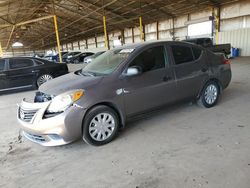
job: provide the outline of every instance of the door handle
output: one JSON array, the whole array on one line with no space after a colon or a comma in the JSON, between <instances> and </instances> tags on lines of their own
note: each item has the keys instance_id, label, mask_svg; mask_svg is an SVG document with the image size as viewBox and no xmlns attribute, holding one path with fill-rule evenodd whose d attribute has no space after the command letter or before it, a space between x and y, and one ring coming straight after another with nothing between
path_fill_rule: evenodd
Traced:
<instances>
[{"instance_id":1,"label":"door handle","mask_svg":"<svg viewBox=\"0 0 250 188\"><path fill-rule=\"evenodd\" d=\"M204 67L200 70L203 72L207 72L208 70L208 68Z\"/></svg>"},{"instance_id":2,"label":"door handle","mask_svg":"<svg viewBox=\"0 0 250 188\"><path fill-rule=\"evenodd\" d=\"M0 73L0 76L6 76L6 74L4 73Z\"/></svg>"},{"instance_id":3,"label":"door handle","mask_svg":"<svg viewBox=\"0 0 250 188\"><path fill-rule=\"evenodd\" d=\"M171 80L172 78L169 76L164 76L163 79L164 82L167 82Z\"/></svg>"},{"instance_id":4,"label":"door handle","mask_svg":"<svg viewBox=\"0 0 250 188\"><path fill-rule=\"evenodd\" d=\"M38 70L32 70L32 73L38 73L40 71Z\"/></svg>"}]
</instances>

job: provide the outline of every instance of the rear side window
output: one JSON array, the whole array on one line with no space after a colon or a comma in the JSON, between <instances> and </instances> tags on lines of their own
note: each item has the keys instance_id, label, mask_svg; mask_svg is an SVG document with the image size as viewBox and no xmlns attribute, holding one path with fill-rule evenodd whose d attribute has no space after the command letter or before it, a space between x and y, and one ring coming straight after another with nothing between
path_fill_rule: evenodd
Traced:
<instances>
[{"instance_id":1,"label":"rear side window","mask_svg":"<svg viewBox=\"0 0 250 188\"><path fill-rule=\"evenodd\" d=\"M142 72L146 72L154 70L163 68L165 67L165 63L164 48L163 46L158 46L160 47L155 47L148 49L144 51L134 59L132 63L128 66L130 67L134 66L138 66L142 68Z\"/></svg>"},{"instance_id":2,"label":"rear side window","mask_svg":"<svg viewBox=\"0 0 250 188\"><path fill-rule=\"evenodd\" d=\"M0 71L3 71L5 68L5 60L4 59L0 59Z\"/></svg>"},{"instance_id":3,"label":"rear side window","mask_svg":"<svg viewBox=\"0 0 250 188\"><path fill-rule=\"evenodd\" d=\"M172 52L174 57L175 63L177 65L190 62L193 61L193 55L190 47L177 45L175 45L170 48L172 48Z\"/></svg>"},{"instance_id":4,"label":"rear side window","mask_svg":"<svg viewBox=\"0 0 250 188\"><path fill-rule=\"evenodd\" d=\"M195 60L199 59L202 53L202 49L196 47L192 47L193 52Z\"/></svg>"},{"instance_id":5,"label":"rear side window","mask_svg":"<svg viewBox=\"0 0 250 188\"><path fill-rule=\"evenodd\" d=\"M9 63L10 69L15 69L29 67L33 66L33 61L29 59L19 58L21 59L16 58L14 59L9 59Z\"/></svg>"},{"instance_id":6,"label":"rear side window","mask_svg":"<svg viewBox=\"0 0 250 188\"><path fill-rule=\"evenodd\" d=\"M41 61L37 60L35 60L36 65L43 65L43 63Z\"/></svg>"}]
</instances>

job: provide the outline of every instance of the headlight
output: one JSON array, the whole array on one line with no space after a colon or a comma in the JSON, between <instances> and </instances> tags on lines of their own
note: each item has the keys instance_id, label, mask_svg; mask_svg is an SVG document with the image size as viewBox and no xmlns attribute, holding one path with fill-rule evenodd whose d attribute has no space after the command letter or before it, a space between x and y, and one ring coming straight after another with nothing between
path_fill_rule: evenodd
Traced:
<instances>
[{"instance_id":1,"label":"headlight","mask_svg":"<svg viewBox=\"0 0 250 188\"><path fill-rule=\"evenodd\" d=\"M76 101L80 99L84 94L84 91L82 90L72 90L74 91L69 91L65 93L59 95L52 99L52 101L47 110L50 113L55 113L62 112L64 111Z\"/></svg>"}]
</instances>

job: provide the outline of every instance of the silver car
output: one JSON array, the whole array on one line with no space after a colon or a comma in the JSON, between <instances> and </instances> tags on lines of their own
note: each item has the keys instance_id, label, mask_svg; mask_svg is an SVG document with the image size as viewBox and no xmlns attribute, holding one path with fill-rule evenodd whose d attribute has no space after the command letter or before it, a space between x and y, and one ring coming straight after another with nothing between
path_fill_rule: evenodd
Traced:
<instances>
[{"instance_id":1,"label":"silver car","mask_svg":"<svg viewBox=\"0 0 250 188\"><path fill-rule=\"evenodd\" d=\"M231 80L231 70L229 61L222 54L217 55L210 51L198 46L192 44L181 42L164 42L162 41L130 45L111 50L106 52L95 59L81 70L63 76L50 81L42 85L36 94L35 99L25 99L19 104L17 117L21 127L23 134L27 139L45 146L50 146L66 144L81 138L86 142L95 146L106 144L114 139L119 129L124 127L127 120L137 115L155 108L186 99L197 100L200 105L209 108L217 104L219 97L224 89L228 86Z\"/></svg>"}]
</instances>

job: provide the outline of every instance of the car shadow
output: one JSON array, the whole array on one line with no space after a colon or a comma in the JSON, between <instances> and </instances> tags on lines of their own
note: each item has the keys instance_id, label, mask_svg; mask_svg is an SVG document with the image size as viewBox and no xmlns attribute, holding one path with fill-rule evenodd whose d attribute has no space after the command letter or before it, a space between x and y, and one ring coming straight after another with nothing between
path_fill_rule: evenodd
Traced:
<instances>
[{"instance_id":1,"label":"car shadow","mask_svg":"<svg viewBox=\"0 0 250 188\"><path fill-rule=\"evenodd\" d=\"M144 131L142 130L148 129L146 128L152 125L152 124L145 122L157 122L157 120L169 119L170 119L172 115L192 110L199 110L200 107L197 105L195 101L189 101L191 100L187 101L184 101L169 105L164 106L139 115L134 117L126 122L126 126L120 131L117 140L122 139L133 132L139 131L138 130L138 129ZM141 127L142 123L144 123L143 126L142 125Z\"/></svg>"}]
</instances>

